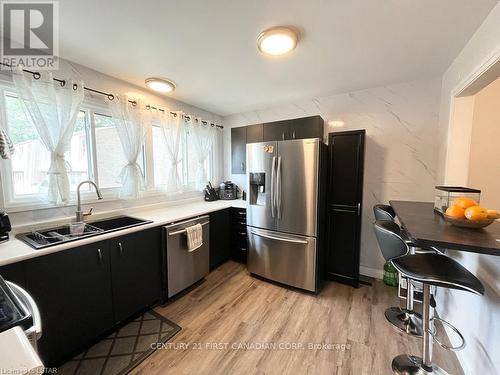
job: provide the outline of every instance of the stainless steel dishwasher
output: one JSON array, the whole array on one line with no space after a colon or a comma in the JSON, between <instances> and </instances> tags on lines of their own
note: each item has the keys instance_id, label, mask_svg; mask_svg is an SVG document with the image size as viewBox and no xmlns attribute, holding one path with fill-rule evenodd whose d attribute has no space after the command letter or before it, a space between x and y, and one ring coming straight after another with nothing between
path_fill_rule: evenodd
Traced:
<instances>
[{"instance_id":1,"label":"stainless steel dishwasher","mask_svg":"<svg viewBox=\"0 0 500 375\"><path fill-rule=\"evenodd\" d=\"M167 294L169 298L189 287L201 279L209 273L209 216L203 216L172 224L164 227L167 249L166 247L167 271ZM201 224L203 229L203 245L200 247L190 252L187 247L186 228L196 224Z\"/></svg>"}]
</instances>

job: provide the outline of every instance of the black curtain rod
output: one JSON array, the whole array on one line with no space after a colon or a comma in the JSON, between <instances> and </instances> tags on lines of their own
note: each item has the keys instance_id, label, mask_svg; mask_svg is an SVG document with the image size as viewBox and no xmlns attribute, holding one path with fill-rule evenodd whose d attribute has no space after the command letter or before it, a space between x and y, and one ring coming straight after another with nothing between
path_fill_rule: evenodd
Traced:
<instances>
[{"instance_id":1,"label":"black curtain rod","mask_svg":"<svg viewBox=\"0 0 500 375\"><path fill-rule=\"evenodd\" d=\"M82 87L87 91L105 96L112 102L115 98L113 94L86 87ZM23 71L32 75L35 80L41 79L41 73L32 71L26 69L22 69ZM221 125L218 125L214 123L203 120L200 122L204 125L210 125L210 126L222 129L225 128ZM164 113L166 110L159 108L155 107L148 104L146 107L147 110L153 109ZM63 88L67 82L61 79L53 78L53 80L59 83ZM12 69L11 65L1 62L0 61L0 65L8 67ZM128 100L133 106L137 105L137 102L133 100ZM183 115L183 118L191 120L191 115ZM176 117L178 113L170 111L170 114ZM77 84L73 84L73 90L76 90L78 86ZM198 119L195 120L198 121Z\"/></svg>"}]
</instances>

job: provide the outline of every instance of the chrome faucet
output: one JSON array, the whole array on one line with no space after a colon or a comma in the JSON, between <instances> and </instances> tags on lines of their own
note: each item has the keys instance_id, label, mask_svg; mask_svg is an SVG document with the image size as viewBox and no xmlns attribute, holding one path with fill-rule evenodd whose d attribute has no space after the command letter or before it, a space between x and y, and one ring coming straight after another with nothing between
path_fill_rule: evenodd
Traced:
<instances>
[{"instance_id":1,"label":"chrome faucet","mask_svg":"<svg viewBox=\"0 0 500 375\"><path fill-rule=\"evenodd\" d=\"M93 207L92 209L92 206L88 212L83 212L81 208L81 204L80 187L84 184L89 184L93 185L96 191L97 196L99 200L103 199L102 195L99 189L95 183L96 182L94 182L90 180L85 180L81 182L80 182L78 186L77 187L77 200L76 221L78 222L82 222L85 216L88 216L92 214Z\"/></svg>"}]
</instances>

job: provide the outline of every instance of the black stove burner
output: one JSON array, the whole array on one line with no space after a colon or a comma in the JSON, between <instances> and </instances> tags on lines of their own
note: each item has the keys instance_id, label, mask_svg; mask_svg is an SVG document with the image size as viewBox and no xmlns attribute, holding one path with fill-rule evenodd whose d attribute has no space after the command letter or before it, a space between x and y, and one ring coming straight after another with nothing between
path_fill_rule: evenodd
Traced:
<instances>
[{"instance_id":1,"label":"black stove burner","mask_svg":"<svg viewBox=\"0 0 500 375\"><path fill-rule=\"evenodd\" d=\"M4 307L0 307L0 324L2 324L10 320L9 313L8 311L7 314L4 310L6 309Z\"/></svg>"},{"instance_id":2,"label":"black stove burner","mask_svg":"<svg viewBox=\"0 0 500 375\"><path fill-rule=\"evenodd\" d=\"M31 315L21 303L13 292L5 282L0 275L0 333L18 325L26 330L33 324Z\"/></svg>"}]
</instances>

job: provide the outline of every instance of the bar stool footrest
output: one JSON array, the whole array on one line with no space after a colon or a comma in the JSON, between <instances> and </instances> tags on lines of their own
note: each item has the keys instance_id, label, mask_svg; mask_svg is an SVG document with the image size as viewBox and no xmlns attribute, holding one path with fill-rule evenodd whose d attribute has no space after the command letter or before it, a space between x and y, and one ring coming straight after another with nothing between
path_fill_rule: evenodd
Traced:
<instances>
[{"instance_id":1,"label":"bar stool footrest","mask_svg":"<svg viewBox=\"0 0 500 375\"><path fill-rule=\"evenodd\" d=\"M441 318L435 316L430 320L434 321L438 321L449 328L460 338L461 342L461 344L456 346L450 346L443 343L437 339L437 331L434 323L434 330L433 332L429 332L433 339L438 345L447 350L456 351L462 350L466 346L466 342L464 337L461 333L457 328L447 321Z\"/></svg>"}]
</instances>

